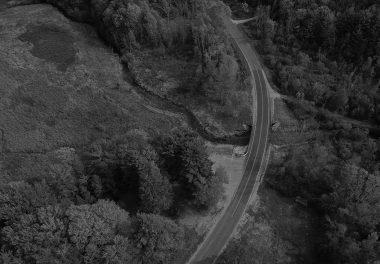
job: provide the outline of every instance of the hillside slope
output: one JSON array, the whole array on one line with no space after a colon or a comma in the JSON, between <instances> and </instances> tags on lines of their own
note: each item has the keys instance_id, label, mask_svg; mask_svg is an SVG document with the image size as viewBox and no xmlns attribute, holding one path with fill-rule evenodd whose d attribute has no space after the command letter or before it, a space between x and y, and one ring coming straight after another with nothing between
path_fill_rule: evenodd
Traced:
<instances>
[{"instance_id":1,"label":"hillside slope","mask_svg":"<svg viewBox=\"0 0 380 264\"><path fill-rule=\"evenodd\" d=\"M0 147L3 157L0 169L2 175L9 175L8 167L12 168L14 179L20 173L35 174L40 170L38 163L34 158L34 171L29 161L27 166L23 161L30 160L30 156L40 156L49 151L64 147L71 147L79 149L98 138L108 138L125 133L129 130L137 128L153 133L166 130L174 124L178 125L178 119L173 119L165 115L155 113L144 107L144 101L130 89L130 85L122 79L122 68L117 55L100 41L92 28L70 21L54 8L48 5L33 5L13 8L1 11L0 22L0 128L2 141ZM15 166L7 166L15 160ZM25 164L26 168L21 169Z\"/></svg>"}]
</instances>

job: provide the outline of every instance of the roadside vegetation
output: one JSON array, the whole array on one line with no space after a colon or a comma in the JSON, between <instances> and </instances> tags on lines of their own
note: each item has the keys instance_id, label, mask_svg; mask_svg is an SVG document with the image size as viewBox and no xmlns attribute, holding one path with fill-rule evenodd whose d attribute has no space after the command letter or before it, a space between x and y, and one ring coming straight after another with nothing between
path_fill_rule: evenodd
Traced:
<instances>
[{"instance_id":1,"label":"roadside vegetation","mask_svg":"<svg viewBox=\"0 0 380 264\"><path fill-rule=\"evenodd\" d=\"M312 263L373 263L379 259L380 209L380 140L372 137L368 128L364 128L346 117L363 121L374 126L379 125L380 96L379 83L380 75L378 42L379 38L379 29L378 8L375 1L303 1L295 0L257 1L246 1L249 5L248 12L257 19L243 26L246 32L251 38L271 76L271 81L280 93L289 96L284 99L297 123L303 124L314 131L304 144L289 145L281 151L281 157L269 166L266 177L267 184L284 196L300 201L312 210L319 223L314 226L317 234L313 243L317 248ZM253 246L232 242L220 259L220 263L252 263L246 256ZM236 7L244 1L231 1ZM292 260L304 263L301 258ZM278 143L281 139L274 137Z\"/></svg>"}]
</instances>

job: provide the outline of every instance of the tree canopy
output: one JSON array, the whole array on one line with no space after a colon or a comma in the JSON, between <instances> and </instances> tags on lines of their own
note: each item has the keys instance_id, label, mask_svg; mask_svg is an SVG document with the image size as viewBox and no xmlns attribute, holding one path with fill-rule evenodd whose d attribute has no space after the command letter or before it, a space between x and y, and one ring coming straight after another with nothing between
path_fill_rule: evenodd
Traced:
<instances>
[{"instance_id":1,"label":"tree canopy","mask_svg":"<svg viewBox=\"0 0 380 264\"><path fill-rule=\"evenodd\" d=\"M270 1L248 1L256 10L257 23L251 23L250 30L259 41L258 49L264 55L266 64L275 72L274 80L281 92L294 96L302 94L301 98L313 103L317 106L355 118L377 122L378 100L380 96L379 83L379 58L378 40L380 36L378 13L375 1L330 1L272 0Z\"/></svg>"},{"instance_id":2,"label":"tree canopy","mask_svg":"<svg viewBox=\"0 0 380 264\"><path fill-rule=\"evenodd\" d=\"M179 130L162 137L170 146L165 146L163 142L149 137L143 133L132 131L114 139L96 141L83 152L83 165L66 161L58 162L59 166L54 175L46 175L26 181L4 183L0 184L0 233L1 245L0 262L5 263L89 263L93 264L110 263L114 264L135 263L175 263L189 248L189 242L185 238L190 238L194 234L184 226L175 222L172 212L176 210L174 202L176 188L182 179L200 174L211 178L204 182L195 182L188 194L194 200L210 197L208 192L214 183L212 179L219 178L211 171L211 164L205 151L204 143L194 134L188 131ZM173 148L181 152L180 162L175 173L182 173L174 178L174 167L169 173L163 164L169 164L173 156L165 156L156 150L169 149ZM187 136L191 141L186 143L191 151L187 153L182 146ZM207 209L214 204L201 200L202 209ZM180 196L176 196L187 206L194 206ZM219 199L220 193L214 193L213 199ZM182 184L189 183L183 179ZM75 160L80 158L74 154Z\"/></svg>"},{"instance_id":3,"label":"tree canopy","mask_svg":"<svg viewBox=\"0 0 380 264\"><path fill-rule=\"evenodd\" d=\"M160 136L152 141L160 157L161 166L168 172L171 182L175 183L176 187L175 191L176 197L176 201L181 203L185 202L199 209L207 209L214 205L220 198L222 191L222 180L219 175L212 172L212 163L209 159L206 150L205 144L195 133L181 130L175 130L167 135Z\"/></svg>"}]
</instances>

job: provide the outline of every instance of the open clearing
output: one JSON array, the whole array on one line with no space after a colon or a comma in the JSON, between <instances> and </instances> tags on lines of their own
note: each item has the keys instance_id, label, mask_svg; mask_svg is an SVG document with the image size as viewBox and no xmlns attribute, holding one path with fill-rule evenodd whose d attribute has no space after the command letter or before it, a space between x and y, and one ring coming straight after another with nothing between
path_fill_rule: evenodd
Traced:
<instances>
[{"instance_id":1,"label":"open clearing","mask_svg":"<svg viewBox=\"0 0 380 264\"><path fill-rule=\"evenodd\" d=\"M14 180L36 176L49 165L45 153L64 147L71 147L80 152L82 147L99 138L111 138L137 128L152 134L184 124L180 119L154 112L143 106L147 103L132 91L130 84L123 80L122 68L118 56L99 39L95 31L89 26L72 22L66 18L56 9L48 5L19 6L2 11L0 18L0 110L1 149L0 175L3 179Z\"/></svg>"}]
</instances>

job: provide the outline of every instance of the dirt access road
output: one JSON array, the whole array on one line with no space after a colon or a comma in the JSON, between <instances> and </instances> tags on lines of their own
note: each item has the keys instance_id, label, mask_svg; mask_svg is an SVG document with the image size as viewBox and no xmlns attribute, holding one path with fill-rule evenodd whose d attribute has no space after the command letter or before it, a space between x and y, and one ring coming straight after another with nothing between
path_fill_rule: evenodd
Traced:
<instances>
[{"instance_id":1,"label":"dirt access road","mask_svg":"<svg viewBox=\"0 0 380 264\"><path fill-rule=\"evenodd\" d=\"M253 123L256 127L252 130L250 141L248 148L248 153L246 157L244 173L241 181L230 204L219 221L208 234L203 242L188 262L192 264L214 263L233 233L241 218L251 197L257 191L261 176L266 170L265 159L268 143L269 129L271 120L270 97L264 76L264 72L255 54L255 52L247 40L248 39L238 28L239 21L226 21L225 24L227 30L236 43L247 63L251 75L254 80L252 83L252 93L257 99L257 116Z\"/></svg>"}]
</instances>

